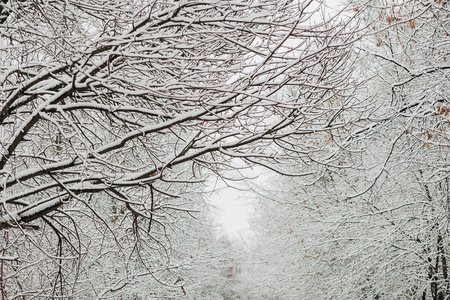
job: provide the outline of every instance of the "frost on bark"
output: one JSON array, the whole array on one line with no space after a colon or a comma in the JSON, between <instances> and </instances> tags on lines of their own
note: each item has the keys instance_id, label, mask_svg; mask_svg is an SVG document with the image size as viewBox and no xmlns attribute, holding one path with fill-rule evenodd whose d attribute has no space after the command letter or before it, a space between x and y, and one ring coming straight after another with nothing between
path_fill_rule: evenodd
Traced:
<instances>
[{"instance_id":1,"label":"frost on bark","mask_svg":"<svg viewBox=\"0 0 450 300\"><path fill-rule=\"evenodd\" d=\"M168 269L162 257L170 256L170 229L184 212L189 211L188 199L194 185L203 181L207 170L216 173L234 167L236 159L280 170L276 167L301 161L307 164L338 165L337 154L346 133L351 131L358 114L366 109L350 97L355 87L350 77L352 67L351 54L356 30L335 16L320 22L321 4L310 1L302 4L290 1L125 1L115 0L81 1L10 1L0 2L0 100L0 189L1 193L0 228L4 233L0 256L19 259L2 261L3 282L2 293L10 295L68 296L78 292L77 286L89 286L89 270L82 264L89 255L100 255L107 245L114 248L118 257L127 257L125 269L129 268L133 259L144 266L143 273L154 274L155 270ZM143 258L149 250L161 259L148 263ZM122 289L127 283L119 282L104 294ZM155 279L162 282L177 281L162 276ZM88 288L96 295L97 289L92 285Z\"/></svg>"}]
</instances>

